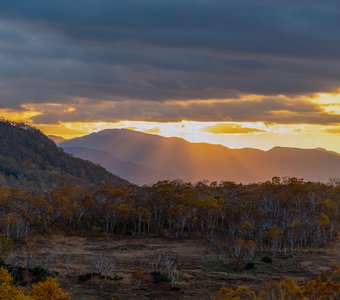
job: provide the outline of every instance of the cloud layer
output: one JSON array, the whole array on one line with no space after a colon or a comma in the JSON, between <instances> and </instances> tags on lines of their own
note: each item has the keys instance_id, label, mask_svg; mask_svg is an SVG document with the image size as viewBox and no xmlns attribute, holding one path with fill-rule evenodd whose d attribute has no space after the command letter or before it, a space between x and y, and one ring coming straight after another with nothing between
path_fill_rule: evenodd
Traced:
<instances>
[{"instance_id":1,"label":"cloud layer","mask_svg":"<svg viewBox=\"0 0 340 300\"><path fill-rule=\"evenodd\" d=\"M294 123L335 124L340 122L338 115L325 112L322 107L310 101L301 100L301 95L332 91L340 86L340 5L338 1L292 1L210 0L116 0L50 1L38 0L26 1L13 0L0 2L0 107L18 109L24 104L31 104L43 114L34 118L36 123L51 123L60 121L135 120L162 121L194 120L201 121L261 121L287 124ZM254 94L261 96L260 100L245 96ZM62 104L48 107L47 103ZM68 106L74 110L65 111Z\"/></svg>"},{"instance_id":2,"label":"cloud layer","mask_svg":"<svg viewBox=\"0 0 340 300\"><path fill-rule=\"evenodd\" d=\"M340 123L340 115L336 114L330 114L324 111L322 106L303 99L291 99L283 96L277 97L250 97L252 96L238 99L221 100L163 101L128 100L122 101L91 101L79 99L71 104L57 105L34 105L28 106L32 111L36 111L40 110L42 114L32 117L35 123L55 123L59 121L66 122L76 122L80 120L84 122L94 122L98 120L109 122L116 122L122 120L151 121L162 122L179 122L183 120L192 120L205 122L209 121L224 122L222 121L247 122L256 122L288 124L318 124L327 125Z\"/></svg>"},{"instance_id":3,"label":"cloud layer","mask_svg":"<svg viewBox=\"0 0 340 300\"><path fill-rule=\"evenodd\" d=\"M249 133L264 132L266 131L254 128L245 127L238 125L240 124L219 123L214 125L208 126L202 129L204 131L215 134L240 134Z\"/></svg>"}]
</instances>

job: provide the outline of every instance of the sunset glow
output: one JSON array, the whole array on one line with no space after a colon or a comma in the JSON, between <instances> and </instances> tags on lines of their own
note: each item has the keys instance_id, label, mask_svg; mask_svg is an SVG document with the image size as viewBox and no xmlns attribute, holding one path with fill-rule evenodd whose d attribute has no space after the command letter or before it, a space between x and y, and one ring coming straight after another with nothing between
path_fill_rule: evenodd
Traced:
<instances>
[{"instance_id":1,"label":"sunset glow","mask_svg":"<svg viewBox=\"0 0 340 300\"><path fill-rule=\"evenodd\" d=\"M73 122L57 121L50 123L40 122L39 117L46 121L51 113L61 112L61 117L78 115L77 105L59 104L27 104L19 110L11 109L1 109L0 113L4 118L15 121L23 121L35 126L48 135L55 135L68 139L110 128L124 128L152 134L157 134L167 137L173 136L180 137L192 142L204 142L224 145L233 148L252 147L262 149L269 149L277 145L304 148L315 148L320 147L340 152L340 130L339 123L329 122L322 124L327 117L340 117L340 93L323 93L308 97L301 97L304 104L316 106L322 116L319 121L310 121L306 123L293 121L299 114L288 111L270 111L273 115L277 114L286 124L272 121L240 122L224 122L186 120L175 122L166 122L135 120L91 121L83 122L77 121ZM203 101L204 105L214 106L224 102L234 101L230 100L219 100ZM265 97L261 96L245 96L243 102L250 98L255 103ZM191 102L177 102L181 106L189 106ZM311 113L307 117L313 118L315 114ZM202 101L193 101L194 105L202 102ZM101 104L96 104L97 109ZM114 110L112 112L114 120Z\"/></svg>"},{"instance_id":2,"label":"sunset glow","mask_svg":"<svg viewBox=\"0 0 340 300\"><path fill-rule=\"evenodd\" d=\"M45 5L39 10L21 5L3 8L4 14L0 16L0 59L1 65L0 116L7 119L26 122L40 129L45 133L70 139L108 128L125 128L165 136L178 136L190 141L220 144L235 148L248 147L267 149L276 146L284 146L310 148L321 147L340 152L340 70L337 32L328 20L337 21L336 9L325 9L320 2L306 10L302 4L290 7L283 2L265 2L260 5L262 14L245 13L253 3L246 1L227 3L211 1L181 3L177 6L170 3L157 4L147 1L142 3L144 18L130 8L130 0L113 6L108 3L85 4L74 12L74 21L65 17L69 3L63 1L56 7ZM183 14L178 15L176 7L183 7ZM206 15L206 20L202 22L201 15ZM264 15L271 18L262 21Z\"/></svg>"},{"instance_id":3,"label":"sunset glow","mask_svg":"<svg viewBox=\"0 0 340 300\"><path fill-rule=\"evenodd\" d=\"M340 1L304 0L88 0L84 1L0 0L0 300L28 299L212 299L216 300L239 299L338 299L340 280L340 99Z\"/></svg>"}]
</instances>

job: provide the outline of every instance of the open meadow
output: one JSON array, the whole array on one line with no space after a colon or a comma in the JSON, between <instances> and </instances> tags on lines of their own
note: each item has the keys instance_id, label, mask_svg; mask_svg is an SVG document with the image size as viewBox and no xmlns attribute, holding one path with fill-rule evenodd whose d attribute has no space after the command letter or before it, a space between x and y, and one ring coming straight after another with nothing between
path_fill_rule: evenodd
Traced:
<instances>
[{"instance_id":1,"label":"open meadow","mask_svg":"<svg viewBox=\"0 0 340 300\"><path fill-rule=\"evenodd\" d=\"M279 253L270 261L265 260L273 256L268 252L259 252L255 254L254 265L248 266L244 263L229 263L208 244L203 239L187 239L176 241L172 241L162 238L126 238L122 240L115 238L89 238L61 235L35 236L30 245L32 250L29 254L20 247L11 255L12 264L16 261L24 266L30 260L30 267L42 266L55 274L64 290L72 293L72 299L111 299L115 296L119 299L211 299L221 287L236 287L240 285L248 285L256 290L270 282L276 282L289 277L300 283L319 277L320 273L329 270L333 260L340 264L339 239L331 243L328 247L320 249L301 249L295 255ZM157 278L156 272L167 273L165 266L163 270L160 262L157 266L157 261L164 259L165 255L175 259L177 278L174 289L166 278ZM109 279L103 279L88 274L108 271ZM101 259L108 265L99 270L97 266Z\"/></svg>"}]
</instances>

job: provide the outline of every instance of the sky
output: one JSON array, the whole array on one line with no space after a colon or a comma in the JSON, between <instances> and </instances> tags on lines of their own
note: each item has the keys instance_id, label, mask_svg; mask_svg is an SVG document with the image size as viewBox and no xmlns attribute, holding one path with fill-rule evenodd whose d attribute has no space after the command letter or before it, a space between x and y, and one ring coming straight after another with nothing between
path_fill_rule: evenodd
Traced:
<instances>
[{"instance_id":1,"label":"sky","mask_svg":"<svg viewBox=\"0 0 340 300\"><path fill-rule=\"evenodd\" d=\"M234 148L250 147L268 149L277 146L308 148L320 147L340 152L340 2L333 0L275 0L84 0L80 1L4 0L0 2L0 116L7 119L26 122L41 129L44 133L70 138L109 128L127 128L165 136L178 136L194 142L205 142L221 144Z\"/></svg>"}]
</instances>

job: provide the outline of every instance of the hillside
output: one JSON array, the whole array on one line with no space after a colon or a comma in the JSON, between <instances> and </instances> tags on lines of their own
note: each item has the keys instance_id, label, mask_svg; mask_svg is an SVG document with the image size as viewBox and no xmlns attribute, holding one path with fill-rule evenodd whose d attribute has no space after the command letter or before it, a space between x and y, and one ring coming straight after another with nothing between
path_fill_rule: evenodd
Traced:
<instances>
[{"instance_id":1,"label":"hillside","mask_svg":"<svg viewBox=\"0 0 340 300\"><path fill-rule=\"evenodd\" d=\"M53 135L48 135L49 140L50 139L57 144L67 141L67 140L62 137L57 136Z\"/></svg>"},{"instance_id":2,"label":"hillside","mask_svg":"<svg viewBox=\"0 0 340 300\"><path fill-rule=\"evenodd\" d=\"M221 181L222 180L246 183L270 180L273 176L305 178L305 180L326 182L331 177L340 177L340 156L336 153L329 152L322 149L303 149L276 147L268 151L247 148L243 149L231 149L223 146L203 143L191 143L179 138L169 138L121 129L108 129L79 138L73 139L60 144L63 148L78 147L108 152L117 159L129 162L163 172L155 181L167 179L182 179L186 181L211 180ZM124 178L139 183L149 183L149 179L141 173L136 178L136 174L132 172L127 174L125 171ZM93 155L87 155L78 152L74 149L72 153L85 159L94 160ZM121 176L119 168L109 168L113 172ZM105 162L95 161L107 167Z\"/></svg>"},{"instance_id":3,"label":"hillside","mask_svg":"<svg viewBox=\"0 0 340 300\"><path fill-rule=\"evenodd\" d=\"M0 121L0 187L16 187L39 190L50 188L54 188L70 184L88 185L97 184L108 184L116 186L127 185L128 182L108 172L103 168L91 162L85 161L71 156L56 146L54 142L37 130L24 124Z\"/></svg>"},{"instance_id":4,"label":"hillside","mask_svg":"<svg viewBox=\"0 0 340 300\"><path fill-rule=\"evenodd\" d=\"M115 174L119 174L120 177L125 178L129 178L129 181L133 182L137 184L150 184L156 182L161 178L170 178L174 176L169 172L164 172L144 166L127 161L121 160L115 157L107 151L98 150L81 147L64 147L65 152L80 158L83 159L88 160L105 167L109 171Z\"/></svg>"}]
</instances>

